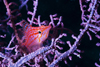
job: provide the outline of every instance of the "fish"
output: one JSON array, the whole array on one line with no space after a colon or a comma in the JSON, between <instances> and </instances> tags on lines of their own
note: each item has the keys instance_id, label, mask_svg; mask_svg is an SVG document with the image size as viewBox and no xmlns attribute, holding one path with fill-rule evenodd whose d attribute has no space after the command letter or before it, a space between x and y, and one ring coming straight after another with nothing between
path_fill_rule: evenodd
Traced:
<instances>
[{"instance_id":1,"label":"fish","mask_svg":"<svg viewBox=\"0 0 100 67\"><path fill-rule=\"evenodd\" d=\"M31 52L35 51L39 48L40 48L44 41L48 38L49 32L51 28L51 25L45 26L46 25L42 25L38 27L33 27L29 24L26 22L23 24L23 26L24 32L23 30L24 36L24 42L21 44L23 45L27 48L29 52Z\"/></svg>"}]
</instances>

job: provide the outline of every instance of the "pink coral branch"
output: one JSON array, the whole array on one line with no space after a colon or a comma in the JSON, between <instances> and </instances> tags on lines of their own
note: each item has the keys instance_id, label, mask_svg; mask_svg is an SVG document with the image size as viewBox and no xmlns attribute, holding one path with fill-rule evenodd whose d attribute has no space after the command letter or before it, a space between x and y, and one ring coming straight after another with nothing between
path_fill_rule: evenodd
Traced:
<instances>
[{"instance_id":1,"label":"pink coral branch","mask_svg":"<svg viewBox=\"0 0 100 67\"><path fill-rule=\"evenodd\" d=\"M31 26L33 21L34 20L37 8L38 4L38 0L34 1L33 2L34 7L35 5L32 17L30 23Z\"/></svg>"},{"instance_id":2,"label":"pink coral branch","mask_svg":"<svg viewBox=\"0 0 100 67\"><path fill-rule=\"evenodd\" d=\"M26 0L25 3L24 1L22 5L20 5L19 10L24 6L26 5L29 0Z\"/></svg>"},{"instance_id":3,"label":"pink coral branch","mask_svg":"<svg viewBox=\"0 0 100 67\"><path fill-rule=\"evenodd\" d=\"M44 53L44 52L49 50L53 47L54 41L54 39L52 39L52 42L50 46L48 47L44 47L40 48L34 52L31 53L25 56L20 58L14 65L14 67L17 67L28 61L33 58L34 58L38 55Z\"/></svg>"},{"instance_id":4,"label":"pink coral branch","mask_svg":"<svg viewBox=\"0 0 100 67\"><path fill-rule=\"evenodd\" d=\"M97 3L97 0L95 0L94 4L92 8L92 10L90 14L89 19L87 23L87 24L83 30L84 31L81 31L77 38L77 39L74 43L72 47L67 51L62 54L48 66L50 67L54 67L55 65L56 64L63 59L67 57L74 52L77 48L78 45L79 47L80 41L87 30L88 30L89 26L88 24L90 23L92 16L94 12L95 7Z\"/></svg>"}]
</instances>

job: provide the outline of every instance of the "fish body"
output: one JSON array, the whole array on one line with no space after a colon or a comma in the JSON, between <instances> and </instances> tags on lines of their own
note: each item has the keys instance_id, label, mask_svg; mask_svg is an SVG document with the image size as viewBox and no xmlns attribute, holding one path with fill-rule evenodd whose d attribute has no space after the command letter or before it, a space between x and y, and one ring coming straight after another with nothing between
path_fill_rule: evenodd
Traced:
<instances>
[{"instance_id":1,"label":"fish body","mask_svg":"<svg viewBox=\"0 0 100 67\"><path fill-rule=\"evenodd\" d=\"M42 42L46 40L49 34L50 28L51 30L51 25L46 26L42 25L38 27L33 27L27 23L25 22L23 26L24 30L24 34L25 40L23 44L21 45L23 45L27 48L29 52L32 52L36 50L41 47L41 44L44 43Z\"/></svg>"}]
</instances>

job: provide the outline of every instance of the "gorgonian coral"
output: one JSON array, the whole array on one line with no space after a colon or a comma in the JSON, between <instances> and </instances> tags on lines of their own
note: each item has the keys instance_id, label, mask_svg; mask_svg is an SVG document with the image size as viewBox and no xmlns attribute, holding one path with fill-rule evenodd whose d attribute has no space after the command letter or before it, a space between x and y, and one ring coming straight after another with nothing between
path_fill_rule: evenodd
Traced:
<instances>
[{"instance_id":1,"label":"gorgonian coral","mask_svg":"<svg viewBox=\"0 0 100 67\"><path fill-rule=\"evenodd\" d=\"M81 66L87 67L85 66L91 67L100 66L100 55L99 57L100 51L100 6L100 1L98 0L65 0L38 0L19 0L15 1L11 0L0 0L0 66L3 67L9 66L10 67L21 67L25 66L36 67L67 67L83 67ZM50 17L47 16L51 15L50 16Z\"/></svg>"}]
</instances>

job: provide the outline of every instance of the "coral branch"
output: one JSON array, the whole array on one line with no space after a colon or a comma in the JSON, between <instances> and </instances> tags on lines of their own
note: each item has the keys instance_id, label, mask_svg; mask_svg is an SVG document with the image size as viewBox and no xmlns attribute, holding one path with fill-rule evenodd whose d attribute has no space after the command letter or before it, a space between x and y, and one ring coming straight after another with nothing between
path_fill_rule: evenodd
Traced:
<instances>
[{"instance_id":1,"label":"coral branch","mask_svg":"<svg viewBox=\"0 0 100 67\"><path fill-rule=\"evenodd\" d=\"M38 0L34 1L33 0L34 9L32 13L33 13L30 23L31 26L34 19L36 12L38 4Z\"/></svg>"},{"instance_id":2,"label":"coral branch","mask_svg":"<svg viewBox=\"0 0 100 67\"><path fill-rule=\"evenodd\" d=\"M9 48L15 37L16 36L13 36L7 47L8 48Z\"/></svg>"},{"instance_id":3,"label":"coral branch","mask_svg":"<svg viewBox=\"0 0 100 67\"><path fill-rule=\"evenodd\" d=\"M89 26L88 24L90 23L94 10L97 2L97 0L95 0L94 4L92 8L92 10L90 14L89 19L87 22L88 23L83 30L83 32L82 30L78 36L77 40L76 40L71 48L67 51L62 54L54 61L48 66L50 67L54 67L55 65L56 64L60 61L67 57L76 50L77 46L79 46L80 42L80 41L87 30L88 30Z\"/></svg>"},{"instance_id":4,"label":"coral branch","mask_svg":"<svg viewBox=\"0 0 100 67\"><path fill-rule=\"evenodd\" d=\"M52 39L52 42L50 46L48 47L44 47L40 48L34 52L31 53L25 56L20 58L14 65L14 67L17 67L28 61L33 58L34 58L38 55L44 53L44 52L49 50L53 47L54 41L54 39Z\"/></svg>"},{"instance_id":5,"label":"coral branch","mask_svg":"<svg viewBox=\"0 0 100 67\"><path fill-rule=\"evenodd\" d=\"M29 0L25 0L27 1L23 2L23 4L19 6L19 10L24 6L26 5Z\"/></svg>"},{"instance_id":6,"label":"coral branch","mask_svg":"<svg viewBox=\"0 0 100 67\"><path fill-rule=\"evenodd\" d=\"M1 57L8 60L10 63L7 65L12 66L13 66L12 59L6 56L0 52L0 57Z\"/></svg>"},{"instance_id":7,"label":"coral branch","mask_svg":"<svg viewBox=\"0 0 100 67\"><path fill-rule=\"evenodd\" d=\"M18 35L15 24L14 19L15 19L13 15L11 13L11 9L10 11L9 4L8 5L7 0L3 0L4 3L6 7L8 14L8 15L10 18L12 24L13 30L14 28L15 35L17 39L19 44L21 44L22 43L19 37L18 36Z\"/></svg>"}]
</instances>

